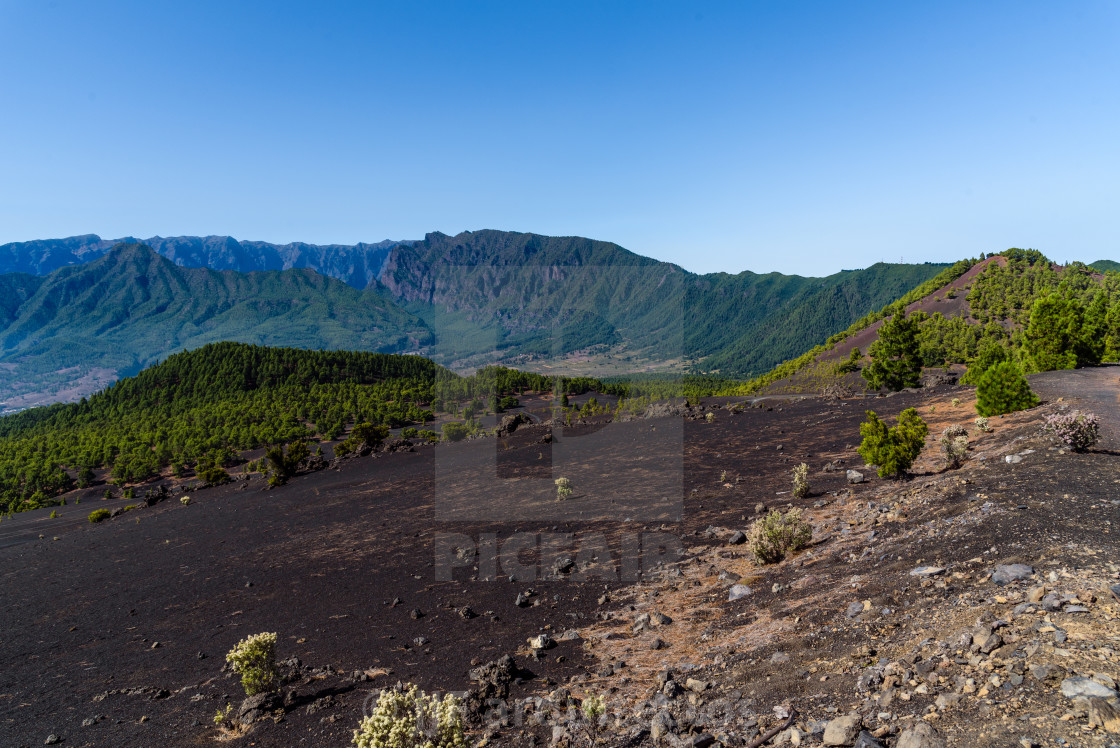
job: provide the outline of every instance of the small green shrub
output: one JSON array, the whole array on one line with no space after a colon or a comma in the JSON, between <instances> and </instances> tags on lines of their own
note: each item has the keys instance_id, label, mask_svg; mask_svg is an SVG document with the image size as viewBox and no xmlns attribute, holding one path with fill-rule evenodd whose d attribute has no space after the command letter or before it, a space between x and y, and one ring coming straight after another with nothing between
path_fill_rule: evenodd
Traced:
<instances>
[{"instance_id":1,"label":"small green shrub","mask_svg":"<svg viewBox=\"0 0 1120 748\"><path fill-rule=\"evenodd\" d=\"M796 498L804 498L810 494L810 484L808 476L809 472L809 467L806 463L802 463L793 469L793 486L792 490L793 494Z\"/></svg>"},{"instance_id":2,"label":"small green shrub","mask_svg":"<svg viewBox=\"0 0 1120 748\"><path fill-rule=\"evenodd\" d=\"M838 364L836 368L836 374L842 374L853 373L860 370L860 363L862 358L862 354L859 348L855 346L852 350L847 361Z\"/></svg>"},{"instance_id":3,"label":"small green shrub","mask_svg":"<svg viewBox=\"0 0 1120 748\"><path fill-rule=\"evenodd\" d=\"M189 506L191 502L191 501L190 497L186 496L182 496L180 499L180 503L184 506Z\"/></svg>"},{"instance_id":4,"label":"small green shrub","mask_svg":"<svg viewBox=\"0 0 1120 748\"><path fill-rule=\"evenodd\" d=\"M381 444L389 435L390 431L388 426L382 425L375 425L368 422L363 422L354 426L351 432L351 436L361 440L368 446L374 449L378 448Z\"/></svg>"},{"instance_id":5,"label":"small green shrub","mask_svg":"<svg viewBox=\"0 0 1120 748\"><path fill-rule=\"evenodd\" d=\"M968 444L967 430L962 426L954 424L945 429L940 440L942 451L945 457L947 466L954 469L960 467L967 458Z\"/></svg>"},{"instance_id":6,"label":"small green shrub","mask_svg":"<svg viewBox=\"0 0 1120 748\"><path fill-rule=\"evenodd\" d=\"M876 466L880 477L894 476L899 477L904 476L924 447L924 439L928 432L928 426L920 417L914 408L908 408L899 415L896 427L888 428L873 411L865 411L868 418L860 427L860 433L863 438L858 451L867 464Z\"/></svg>"},{"instance_id":7,"label":"small green shrub","mask_svg":"<svg viewBox=\"0 0 1120 748\"><path fill-rule=\"evenodd\" d=\"M50 520L58 517L57 511L56 510L52 510L49 516Z\"/></svg>"},{"instance_id":8,"label":"small green shrub","mask_svg":"<svg viewBox=\"0 0 1120 748\"><path fill-rule=\"evenodd\" d=\"M288 444L286 452L284 446L278 446L267 450L265 457L271 470L269 481L269 486L281 485L296 474L302 461L306 459L310 454L307 444L301 440Z\"/></svg>"},{"instance_id":9,"label":"small green shrub","mask_svg":"<svg viewBox=\"0 0 1120 748\"><path fill-rule=\"evenodd\" d=\"M248 696L273 690L277 686L278 675L275 660L276 633L259 633L248 637L237 644L226 656L226 660L234 672L240 675L243 688Z\"/></svg>"},{"instance_id":10,"label":"small green shrub","mask_svg":"<svg viewBox=\"0 0 1120 748\"><path fill-rule=\"evenodd\" d=\"M360 748L466 748L469 744L465 734L459 699L448 693L441 701L434 695L427 695L412 684L407 690L385 689L381 693L372 714L363 719L353 734L353 743Z\"/></svg>"},{"instance_id":11,"label":"small green shrub","mask_svg":"<svg viewBox=\"0 0 1120 748\"><path fill-rule=\"evenodd\" d=\"M215 486L229 482L231 478L226 470L221 467L214 465L210 465L205 467L199 467L197 474L200 480L208 486Z\"/></svg>"},{"instance_id":12,"label":"small green shrub","mask_svg":"<svg viewBox=\"0 0 1120 748\"><path fill-rule=\"evenodd\" d=\"M111 513L108 509L97 509L90 513L87 520L91 523L98 523L110 517Z\"/></svg>"},{"instance_id":13,"label":"small green shrub","mask_svg":"<svg viewBox=\"0 0 1120 748\"><path fill-rule=\"evenodd\" d=\"M992 366L980 376L977 386L977 398L976 409L979 415L990 417L1014 412L1034 407L1039 404L1039 399L1035 396L1022 372L1016 364L1006 361Z\"/></svg>"},{"instance_id":14,"label":"small green shrub","mask_svg":"<svg viewBox=\"0 0 1120 748\"><path fill-rule=\"evenodd\" d=\"M951 399L951 404L955 407L956 407L960 406L961 402L960 398L956 397L955 397Z\"/></svg>"},{"instance_id":15,"label":"small green shrub","mask_svg":"<svg viewBox=\"0 0 1120 748\"><path fill-rule=\"evenodd\" d=\"M469 433L469 428L466 424L454 422L443 424L442 429L443 437L446 441L453 442L461 441L467 437Z\"/></svg>"},{"instance_id":16,"label":"small green shrub","mask_svg":"<svg viewBox=\"0 0 1120 748\"><path fill-rule=\"evenodd\" d=\"M768 564L780 562L787 554L804 548L812 538L812 527L802 520L800 510L793 509L784 514L776 510L755 522L748 533L748 546L759 563Z\"/></svg>"},{"instance_id":17,"label":"small green shrub","mask_svg":"<svg viewBox=\"0 0 1120 748\"><path fill-rule=\"evenodd\" d=\"M983 416L978 416L974 421L975 424L978 430L985 433L992 431L987 417Z\"/></svg>"},{"instance_id":18,"label":"small green shrub","mask_svg":"<svg viewBox=\"0 0 1120 748\"><path fill-rule=\"evenodd\" d=\"M710 424L715 422L716 418L714 412L709 411L705 414L705 418L706 422Z\"/></svg>"},{"instance_id":19,"label":"small green shrub","mask_svg":"<svg viewBox=\"0 0 1120 748\"><path fill-rule=\"evenodd\" d=\"M570 497L573 491L570 480L565 477L560 477L555 480L555 483L557 491L557 500L564 500Z\"/></svg>"},{"instance_id":20,"label":"small green shrub","mask_svg":"<svg viewBox=\"0 0 1120 748\"><path fill-rule=\"evenodd\" d=\"M232 710L232 704L227 704L224 710L222 709L218 709L213 719L215 725L220 725L224 722L228 721Z\"/></svg>"}]
</instances>

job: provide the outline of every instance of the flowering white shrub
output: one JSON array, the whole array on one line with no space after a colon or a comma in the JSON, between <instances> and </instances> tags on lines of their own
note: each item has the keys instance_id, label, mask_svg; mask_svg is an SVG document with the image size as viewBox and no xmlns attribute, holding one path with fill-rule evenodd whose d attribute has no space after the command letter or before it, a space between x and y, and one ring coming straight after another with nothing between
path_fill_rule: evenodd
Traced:
<instances>
[{"instance_id":1,"label":"flowering white shrub","mask_svg":"<svg viewBox=\"0 0 1120 748\"><path fill-rule=\"evenodd\" d=\"M988 433L992 430L989 424L987 417L983 416L978 416L974 422L977 428L982 432Z\"/></svg>"},{"instance_id":2,"label":"flowering white shrub","mask_svg":"<svg viewBox=\"0 0 1120 748\"><path fill-rule=\"evenodd\" d=\"M1093 413L1076 411L1065 413L1060 413L1049 416L1044 424L1043 429L1047 432L1059 443L1073 451L1080 452L1085 451L1099 440L1099 417Z\"/></svg>"},{"instance_id":3,"label":"flowering white shrub","mask_svg":"<svg viewBox=\"0 0 1120 748\"><path fill-rule=\"evenodd\" d=\"M809 469L807 463L802 463L793 469L793 495L797 498L805 498L810 493L810 485L808 477Z\"/></svg>"},{"instance_id":4,"label":"flowering white shrub","mask_svg":"<svg viewBox=\"0 0 1120 748\"><path fill-rule=\"evenodd\" d=\"M227 654L226 659L234 672L240 675L243 688L248 696L273 690L276 686L278 678L275 660L276 633L259 633L248 637L240 642Z\"/></svg>"},{"instance_id":5,"label":"flowering white shrub","mask_svg":"<svg viewBox=\"0 0 1120 748\"><path fill-rule=\"evenodd\" d=\"M427 695L413 685L406 691L387 689L380 694L377 705L371 715L364 718L354 732L353 743L360 748L465 748L468 744L463 727L459 700L448 693L441 701L435 695Z\"/></svg>"},{"instance_id":6,"label":"flowering white shrub","mask_svg":"<svg viewBox=\"0 0 1120 748\"><path fill-rule=\"evenodd\" d=\"M555 480L555 484L557 488L557 500L563 500L571 496L572 492L571 481L565 477L560 477Z\"/></svg>"},{"instance_id":7,"label":"flowering white shrub","mask_svg":"<svg viewBox=\"0 0 1120 748\"><path fill-rule=\"evenodd\" d=\"M748 545L758 562L763 564L778 563L790 552L804 548L812 538L812 527L802 520L800 510L793 509L784 514L776 510L771 511L769 515L755 522L748 533Z\"/></svg>"}]
</instances>

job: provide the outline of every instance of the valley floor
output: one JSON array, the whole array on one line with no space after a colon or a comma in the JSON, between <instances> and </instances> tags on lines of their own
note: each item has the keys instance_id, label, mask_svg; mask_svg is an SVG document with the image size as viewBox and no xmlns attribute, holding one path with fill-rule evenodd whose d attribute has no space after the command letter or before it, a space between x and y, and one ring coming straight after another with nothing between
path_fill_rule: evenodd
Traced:
<instances>
[{"instance_id":1,"label":"valley floor","mask_svg":"<svg viewBox=\"0 0 1120 748\"><path fill-rule=\"evenodd\" d=\"M85 522L97 492L58 510L26 513L0 523L0 744L34 746L54 736L67 746L191 746L226 740L257 746L345 746L376 689L401 681L441 690L477 689L469 670L512 654L520 672L475 672L509 699L472 733L473 742L515 745L584 744L592 737L617 745L741 745L786 720L773 707L793 707L797 716L770 744L821 744L858 721L881 745L938 745L907 742L921 722L954 745L1113 745L1120 736L1089 724L1107 718L1100 703L1063 696L1063 688L1106 689L1120 677L1120 602L1109 589L1119 583L1120 423L1116 366L1032 376L1032 385L1045 402L1038 409L993 420L992 434L971 434L972 458L961 470L942 470L935 440L948 423L972 423L972 389L954 386L878 399L762 401L737 413L727 400L711 400L679 417L576 425L548 443L546 426L524 426L508 437L345 460L269 492L256 477L129 512L94 527ZM224 655L241 637L274 630L293 678L285 703L260 704L244 737L215 728L214 712L243 699L234 676L223 671ZM931 438L912 480L900 483L875 478L854 452L865 407L891 418L912 405L930 422ZM810 549L776 566L758 567L731 537L761 510L799 505L815 529ZM1062 454L1037 435L1044 414L1070 406L1096 411L1104 420L1102 444L1087 454ZM632 539L677 540L684 555L647 568L640 581L628 581ZM602 695L609 717L596 729L564 709L564 701ZM790 468L803 461L811 465L812 496L794 501L788 493ZM544 542L574 559L553 569L554 550L537 565L532 549ZM551 482L564 471L573 479L574 496L558 503ZM1023 579L997 585L993 571L1024 563ZM525 642L542 632L557 641L537 655ZM455 537L481 549L461 556L447 551ZM491 536L505 553L492 570L487 556ZM848 485L847 468L864 471L868 482ZM733 583L751 588L741 599L728 601Z\"/></svg>"}]
</instances>

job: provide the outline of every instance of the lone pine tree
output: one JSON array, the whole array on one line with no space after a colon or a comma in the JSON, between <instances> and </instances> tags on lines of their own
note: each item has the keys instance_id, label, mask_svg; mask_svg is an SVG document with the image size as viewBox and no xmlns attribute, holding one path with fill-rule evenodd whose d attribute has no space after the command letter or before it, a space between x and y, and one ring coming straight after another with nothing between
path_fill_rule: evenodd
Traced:
<instances>
[{"instance_id":1,"label":"lone pine tree","mask_svg":"<svg viewBox=\"0 0 1120 748\"><path fill-rule=\"evenodd\" d=\"M915 387L919 385L922 365L919 351L918 330L918 321L908 316L903 312L898 312L880 327L878 339L870 346L868 353L873 361L863 369L862 375L874 389L885 387L890 390L895 391L908 387Z\"/></svg>"}]
</instances>

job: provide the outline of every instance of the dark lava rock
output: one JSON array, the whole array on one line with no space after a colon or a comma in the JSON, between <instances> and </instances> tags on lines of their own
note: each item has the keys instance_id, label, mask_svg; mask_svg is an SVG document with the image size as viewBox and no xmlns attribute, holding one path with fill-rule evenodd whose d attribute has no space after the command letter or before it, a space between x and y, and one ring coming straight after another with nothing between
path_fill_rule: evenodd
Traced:
<instances>
[{"instance_id":1,"label":"dark lava rock","mask_svg":"<svg viewBox=\"0 0 1120 748\"><path fill-rule=\"evenodd\" d=\"M266 716L268 712L279 707L281 703L279 695L275 693L261 693L244 699L238 709L237 718L240 723L246 725Z\"/></svg>"},{"instance_id":2,"label":"dark lava rock","mask_svg":"<svg viewBox=\"0 0 1120 748\"><path fill-rule=\"evenodd\" d=\"M505 699L509 697L511 684L517 679L527 679L532 677L532 673L519 667L514 659L507 654L499 659L472 669L468 672L468 677L479 685L469 691L464 702L464 708L468 721L478 724L484 717L489 707L491 699Z\"/></svg>"},{"instance_id":3,"label":"dark lava rock","mask_svg":"<svg viewBox=\"0 0 1120 748\"><path fill-rule=\"evenodd\" d=\"M302 472L315 472L325 469L329 466L329 462L321 455L312 455L301 462L298 469Z\"/></svg>"},{"instance_id":4,"label":"dark lava rock","mask_svg":"<svg viewBox=\"0 0 1120 748\"><path fill-rule=\"evenodd\" d=\"M730 538L728 541L728 545L738 545L743 544L746 540L746 536L744 532L740 531L736 531Z\"/></svg>"},{"instance_id":5,"label":"dark lava rock","mask_svg":"<svg viewBox=\"0 0 1120 748\"><path fill-rule=\"evenodd\" d=\"M403 452L416 452L412 442L406 439L398 438L386 442L383 447L383 451L390 453Z\"/></svg>"},{"instance_id":6,"label":"dark lava rock","mask_svg":"<svg viewBox=\"0 0 1120 748\"><path fill-rule=\"evenodd\" d=\"M530 416L522 411L514 414L508 414L502 418L495 432L496 436L501 437L507 436L515 432L520 425L531 424L532 420Z\"/></svg>"},{"instance_id":7,"label":"dark lava rock","mask_svg":"<svg viewBox=\"0 0 1120 748\"><path fill-rule=\"evenodd\" d=\"M885 748L884 744L882 743L869 733L866 731L861 731L853 747L854 748Z\"/></svg>"}]
</instances>

